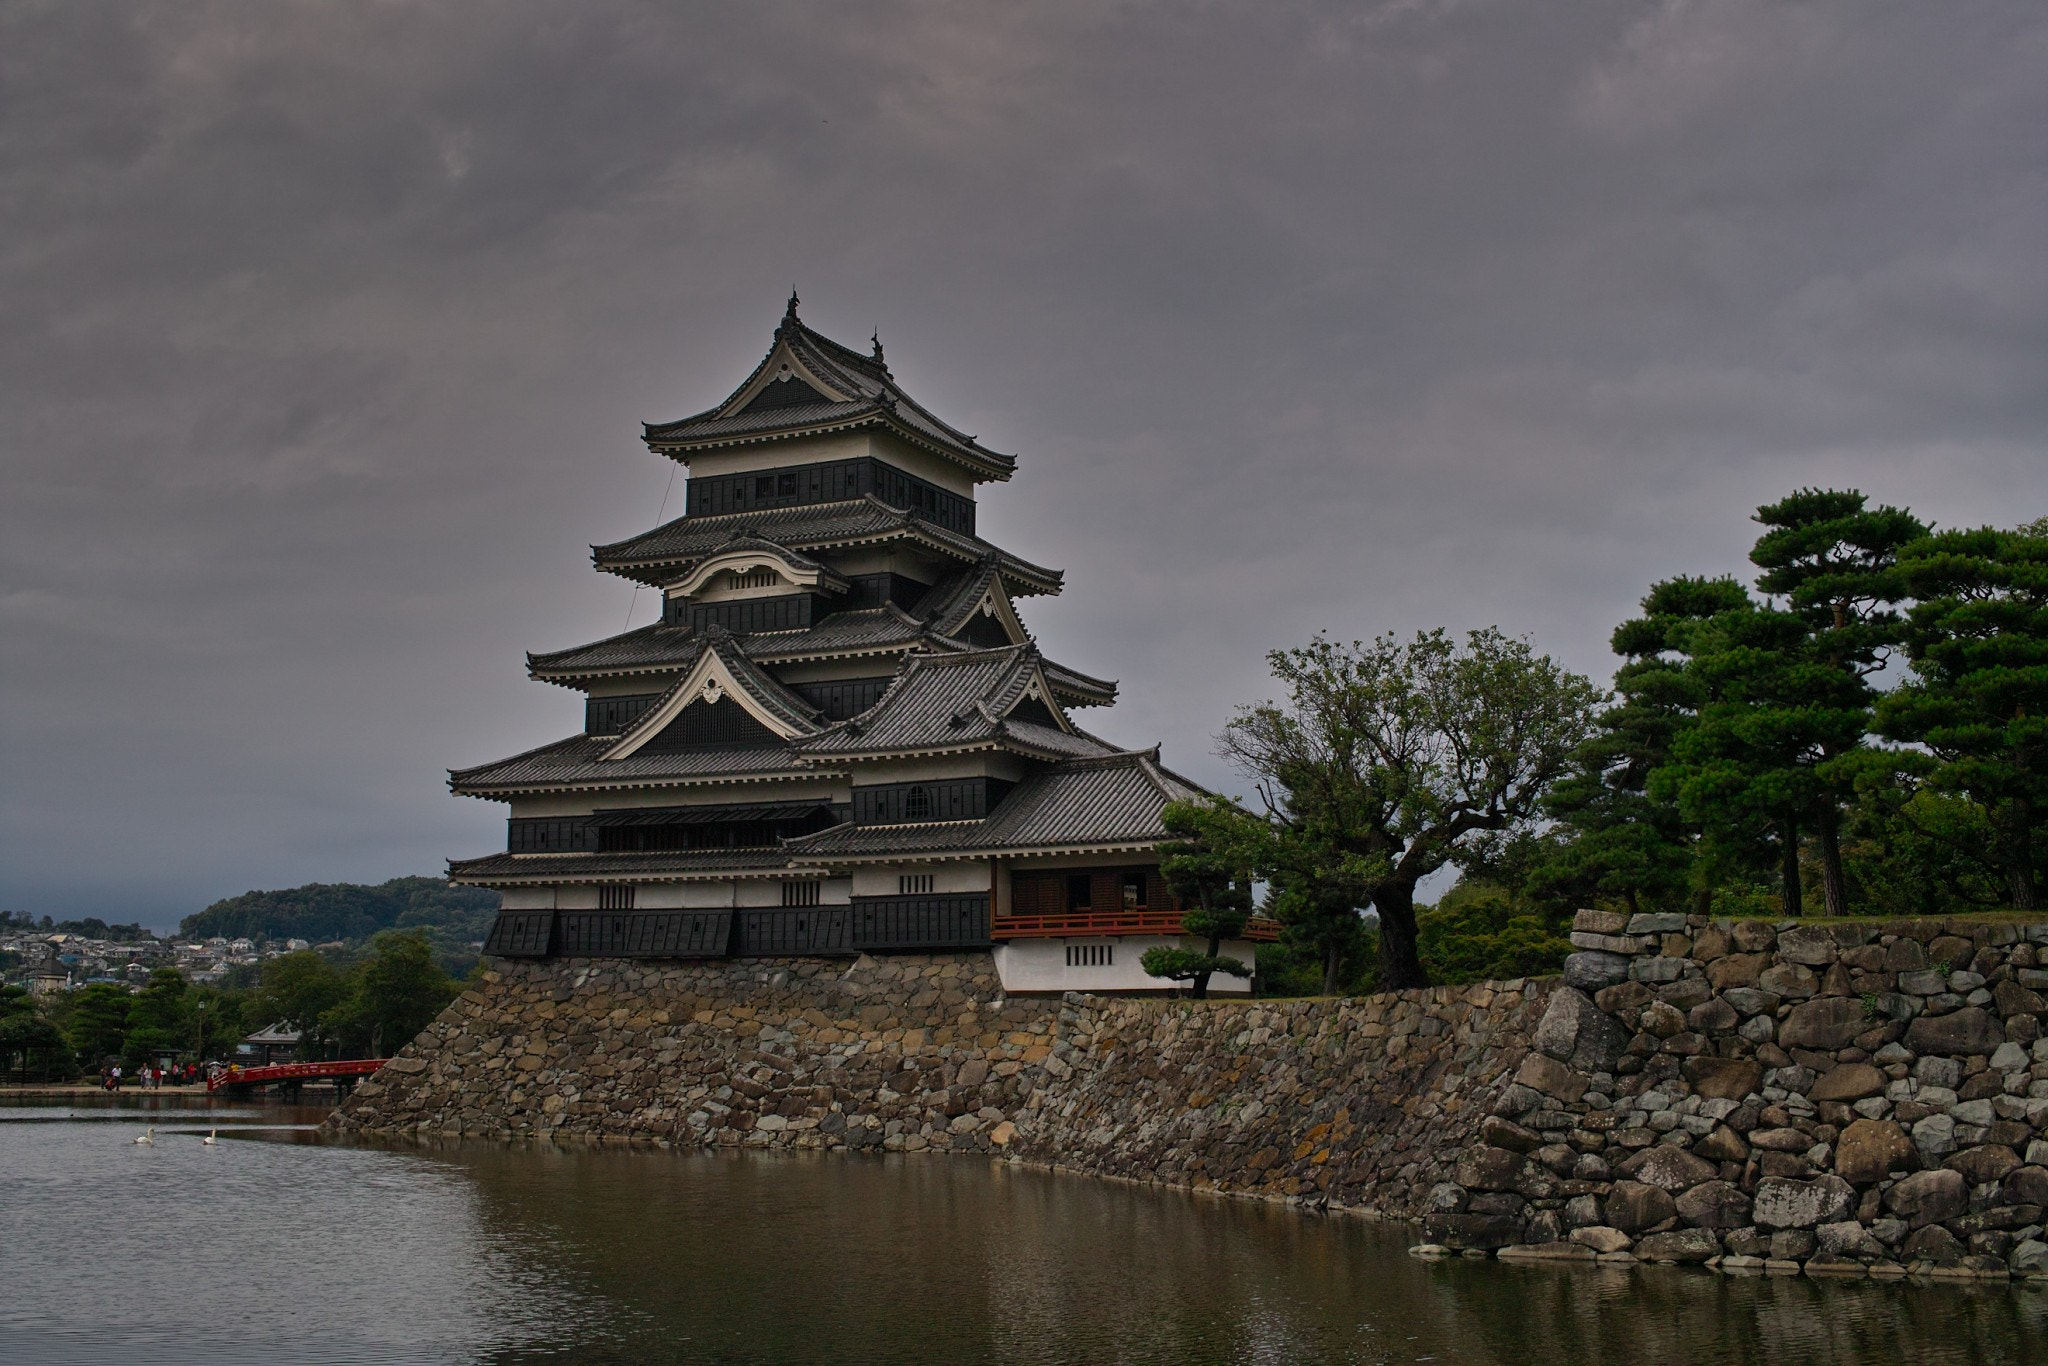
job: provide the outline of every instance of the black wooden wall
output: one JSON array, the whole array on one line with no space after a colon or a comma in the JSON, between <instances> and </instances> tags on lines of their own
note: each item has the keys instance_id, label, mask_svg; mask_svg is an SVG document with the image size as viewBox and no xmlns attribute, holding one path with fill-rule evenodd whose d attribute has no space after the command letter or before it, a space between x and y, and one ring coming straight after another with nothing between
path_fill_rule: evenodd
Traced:
<instances>
[{"instance_id":1,"label":"black wooden wall","mask_svg":"<svg viewBox=\"0 0 2048 1366\"><path fill-rule=\"evenodd\" d=\"M985 818L1015 784L997 779L978 777L965 779L866 786L853 788L853 820L858 824L894 824L930 821L976 820Z\"/></svg>"},{"instance_id":2,"label":"black wooden wall","mask_svg":"<svg viewBox=\"0 0 2048 1366\"><path fill-rule=\"evenodd\" d=\"M870 456L738 474L691 477L687 485L686 510L690 516L726 515L761 509L849 500L872 494L891 506L919 513L940 526L972 535L975 529L975 503Z\"/></svg>"}]
</instances>

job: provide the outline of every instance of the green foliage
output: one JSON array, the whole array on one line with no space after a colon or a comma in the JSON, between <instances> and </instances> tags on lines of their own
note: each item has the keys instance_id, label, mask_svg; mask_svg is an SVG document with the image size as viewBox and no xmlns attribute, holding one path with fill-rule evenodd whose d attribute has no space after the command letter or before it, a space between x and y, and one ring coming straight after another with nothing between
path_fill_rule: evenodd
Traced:
<instances>
[{"instance_id":1,"label":"green foliage","mask_svg":"<svg viewBox=\"0 0 2048 1366\"><path fill-rule=\"evenodd\" d=\"M1184 908L1183 929L1207 941L1205 951L1163 946L1146 951L1140 966L1149 975L1167 980L1190 982L1194 998L1205 998L1211 976L1218 972L1240 977L1249 977L1250 969L1240 960L1220 954L1221 941L1242 934L1252 906L1251 871L1260 834L1258 826L1230 804L1215 800L1168 803L1161 818L1169 837L1159 845L1161 876Z\"/></svg>"},{"instance_id":2,"label":"green foliage","mask_svg":"<svg viewBox=\"0 0 2048 1366\"><path fill-rule=\"evenodd\" d=\"M74 1070L72 1058L63 1033L37 1010L35 1001L25 989L13 986L0 986L0 1072L18 1081L45 1080L68 1075Z\"/></svg>"},{"instance_id":3,"label":"green foliage","mask_svg":"<svg viewBox=\"0 0 2048 1366\"><path fill-rule=\"evenodd\" d=\"M350 971L347 996L321 1015L320 1030L348 1056L385 1056L401 1047L430 1022L458 994L459 986L434 962L431 945L424 935L408 931L388 931L374 938L370 957Z\"/></svg>"},{"instance_id":4,"label":"green foliage","mask_svg":"<svg viewBox=\"0 0 2048 1366\"><path fill-rule=\"evenodd\" d=\"M125 987L99 982L65 995L66 1018L63 1022L64 1032L81 1068L94 1071L108 1060L119 1058L123 1053L133 998Z\"/></svg>"},{"instance_id":5,"label":"green foliage","mask_svg":"<svg viewBox=\"0 0 2048 1366\"><path fill-rule=\"evenodd\" d=\"M1387 989L1421 985L1426 980L1416 945L1414 886L1433 871L1473 854L1485 839L1526 827L1586 736L1600 695L1588 682L1493 628L1469 633L1461 646L1440 629L1403 642L1389 636L1347 647L1318 636L1308 647L1270 654L1271 667L1289 693L1288 702L1243 709L1220 737L1224 753L1257 783L1267 805L1271 838L1257 869L1274 887L1274 910L1283 918L1354 936L1355 908L1370 902L1380 921L1379 976Z\"/></svg>"},{"instance_id":6,"label":"green foliage","mask_svg":"<svg viewBox=\"0 0 2048 1366\"><path fill-rule=\"evenodd\" d=\"M1523 905L1508 889L1464 877L1437 905L1418 914L1420 951L1432 981L1445 984L1555 974L1573 949L1567 937L1569 918Z\"/></svg>"},{"instance_id":7,"label":"green foliage","mask_svg":"<svg viewBox=\"0 0 2048 1366\"><path fill-rule=\"evenodd\" d=\"M1923 745L1936 761L1923 777L1931 790L1962 796L1983 810L1985 825L1982 847L2004 881L2013 906L2028 910L2038 907L2043 853L2042 825L2048 818L2048 538L2030 531L2002 532L1987 528L1934 534L1905 550L1899 570L1916 598L1904 633L1913 676L1882 700L1877 723L1886 736Z\"/></svg>"},{"instance_id":8,"label":"green foliage","mask_svg":"<svg viewBox=\"0 0 2048 1366\"><path fill-rule=\"evenodd\" d=\"M301 1031L300 1056L309 1059L325 1058L330 1041L323 1021L349 994L350 984L344 972L319 953L307 950L288 953L264 962L259 983L244 1013L266 1025L278 1022Z\"/></svg>"}]
</instances>

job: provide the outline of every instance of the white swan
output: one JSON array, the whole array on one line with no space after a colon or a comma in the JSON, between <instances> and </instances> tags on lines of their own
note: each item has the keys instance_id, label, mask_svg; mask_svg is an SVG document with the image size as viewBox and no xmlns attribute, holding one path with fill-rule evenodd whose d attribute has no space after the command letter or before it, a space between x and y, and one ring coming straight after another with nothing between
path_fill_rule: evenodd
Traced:
<instances>
[{"instance_id":1,"label":"white swan","mask_svg":"<svg viewBox=\"0 0 2048 1366\"><path fill-rule=\"evenodd\" d=\"M154 1145L154 1128L152 1125L144 1135L136 1137L133 1142L139 1145Z\"/></svg>"},{"instance_id":2,"label":"white swan","mask_svg":"<svg viewBox=\"0 0 2048 1366\"><path fill-rule=\"evenodd\" d=\"M213 1130L201 1141L205 1145L214 1145L217 1140L217 1130Z\"/></svg>"}]
</instances>

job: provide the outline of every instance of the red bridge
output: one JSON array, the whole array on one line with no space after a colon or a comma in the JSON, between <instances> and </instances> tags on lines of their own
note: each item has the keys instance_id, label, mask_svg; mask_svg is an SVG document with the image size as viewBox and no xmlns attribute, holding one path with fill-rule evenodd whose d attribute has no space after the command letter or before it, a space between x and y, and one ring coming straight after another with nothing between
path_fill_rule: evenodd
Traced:
<instances>
[{"instance_id":1,"label":"red bridge","mask_svg":"<svg viewBox=\"0 0 2048 1366\"><path fill-rule=\"evenodd\" d=\"M296 1085L318 1080L335 1080L345 1088L355 1079L376 1072L389 1059L359 1059L285 1064L246 1068L232 1066L208 1078L208 1092L276 1084Z\"/></svg>"}]
</instances>

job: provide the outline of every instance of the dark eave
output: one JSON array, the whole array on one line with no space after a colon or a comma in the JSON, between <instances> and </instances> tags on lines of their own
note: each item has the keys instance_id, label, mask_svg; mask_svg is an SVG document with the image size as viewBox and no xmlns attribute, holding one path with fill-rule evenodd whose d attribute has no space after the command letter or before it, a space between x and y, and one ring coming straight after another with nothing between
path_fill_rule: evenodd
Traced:
<instances>
[{"instance_id":1,"label":"dark eave","mask_svg":"<svg viewBox=\"0 0 2048 1366\"><path fill-rule=\"evenodd\" d=\"M691 564L713 553L737 531L764 538L793 551L807 553L908 540L969 565L993 556L1010 592L1018 595L1057 594L1062 586L1062 573L1029 563L974 536L946 529L912 512L894 508L870 494L862 498L710 516L683 516L625 541L592 547L593 562L599 569L658 588L686 574Z\"/></svg>"},{"instance_id":2,"label":"dark eave","mask_svg":"<svg viewBox=\"0 0 2048 1366\"><path fill-rule=\"evenodd\" d=\"M468 885L504 886L565 881L687 881L707 878L721 880L750 875L766 877L786 876L790 865L786 854L778 848L638 853L615 852L524 855L499 853L473 859L448 861L448 880Z\"/></svg>"},{"instance_id":3,"label":"dark eave","mask_svg":"<svg viewBox=\"0 0 2048 1366\"><path fill-rule=\"evenodd\" d=\"M619 738L579 734L500 761L450 772L449 785L456 794L483 797L504 797L548 792L701 785L753 781L797 780L839 776L828 767L805 762L784 744L769 744L697 750L639 752L617 761L600 757L619 743Z\"/></svg>"}]
</instances>

